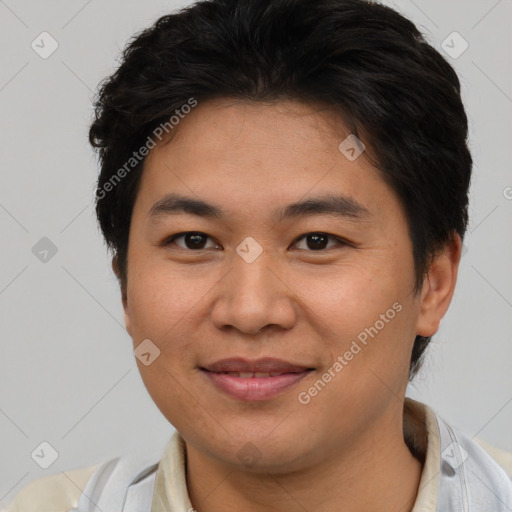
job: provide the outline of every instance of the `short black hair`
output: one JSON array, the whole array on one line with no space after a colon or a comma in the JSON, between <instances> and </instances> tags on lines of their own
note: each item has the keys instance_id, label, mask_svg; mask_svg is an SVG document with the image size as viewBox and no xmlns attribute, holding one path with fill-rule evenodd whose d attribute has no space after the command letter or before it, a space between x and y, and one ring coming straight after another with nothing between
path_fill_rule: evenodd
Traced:
<instances>
[{"instance_id":1,"label":"short black hair","mask_svg":"<svg viewBox=\"0 0 512 512\"><path fill-rule=\"evenodd\" d=\"M198 102L216 98L227 98L263 102L289 99L322 104L339 112L348 129L366 145L365 155L395 192L406 212L415 266L415 293L419 292L434 256L458 233L463 241L468 221L468 192L471 178L472 160L467 144L468 130L467 119L460 93L460 82L454 69L427 41L412 22L390 7L369 0L202 0L171 14L160 17L152 26L133 36L123 51L119 68L100 84L95 103L95 117L89 132L90 144L98 150L101 167L96 193L96 212L103 235L117 265L121 289L126 286L128 241L131 216L143 168L144 158L133 159L134 151L144 146L150 135L192 100ZM418 369L430 337L416 336L411 356L409 379L413 378Z\"/></svg>"}]
</instances>

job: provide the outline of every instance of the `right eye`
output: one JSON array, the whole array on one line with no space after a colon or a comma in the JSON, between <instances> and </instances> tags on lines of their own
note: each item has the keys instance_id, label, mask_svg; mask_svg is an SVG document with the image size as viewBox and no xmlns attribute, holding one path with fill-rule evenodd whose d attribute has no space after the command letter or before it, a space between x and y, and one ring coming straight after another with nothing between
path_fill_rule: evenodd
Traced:
<instances>
[{"instance_id":1,"label":"right eye","mask_svg":"<svg viewBox=\"0 0 512 512\"><path fill-rule=\"evenodd\" d=\"M177 245L180 249L196 251L200 250L204 250L209 247L205 247L207 239L211 237L201 232L190 231L192 232L186 232L175 234L168 238L164 241L163 246L167 247L172 249L172 244ZM180 245L175 242L180 239L183 239L185 246ZM219 246L214 243L214 248Z\"/></svg>"}]
</instances>

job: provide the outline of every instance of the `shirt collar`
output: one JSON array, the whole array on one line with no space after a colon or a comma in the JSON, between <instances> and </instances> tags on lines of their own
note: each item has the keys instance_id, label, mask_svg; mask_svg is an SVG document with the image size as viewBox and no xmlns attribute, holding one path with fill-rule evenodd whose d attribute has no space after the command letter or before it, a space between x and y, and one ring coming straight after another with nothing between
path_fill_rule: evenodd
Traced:
<instances>
[{"instance_id":1,"label":"shirt collar","mask_svg":"<svg viewBox=\"0 0 512 512\"><path fill-rule=\"evenodd\" d=\"M418 493L412 512L431 512L436 510L437 492L439 486L440 448L440 436L436 416L433 410L426 405L406 397L404 405L404 438L410 450L423 464ZM151 512L180 512L193 510L188 493L186 481L186 444L177 430L170 438L163 456L159 463L156 476Z\"/></svg>"}]
</instances>

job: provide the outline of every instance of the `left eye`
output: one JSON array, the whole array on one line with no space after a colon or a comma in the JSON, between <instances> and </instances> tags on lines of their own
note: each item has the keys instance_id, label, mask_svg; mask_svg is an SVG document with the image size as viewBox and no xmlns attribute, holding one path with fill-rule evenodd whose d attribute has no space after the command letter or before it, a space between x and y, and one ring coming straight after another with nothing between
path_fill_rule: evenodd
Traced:
<instances>
[{"instance_id":1,"label":"left eye","mask_svg":"<svg viewBox=\"0 0 512 512\"><path fill-rule=\"evenodd\" d=\"M302 236L295 242L297 243L303 240L306 240L306 246L310 249L314 251L322 250L328 248L326 245L329 240L337 242L338 245L343 244L343 241L337 237L324 233L318 232L320 233L310 233Z\"/></svg>"}]
</instances>

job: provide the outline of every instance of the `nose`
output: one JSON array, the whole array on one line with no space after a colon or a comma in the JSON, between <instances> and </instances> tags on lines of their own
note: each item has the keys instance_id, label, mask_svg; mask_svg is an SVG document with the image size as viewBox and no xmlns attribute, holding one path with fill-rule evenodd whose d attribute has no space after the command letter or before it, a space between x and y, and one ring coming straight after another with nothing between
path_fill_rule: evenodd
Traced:
<instances>
[{"instance_id":1,"label":"nose","mask_svg":"<svg viewBox=\"0 0 512 512\"><path fill-rule=\"evenodd\" d=\"M219 329L225 330L231 328L247 334L257 334L271 326L277 326L283 329L291 329L297 321L297 305L296 296L288 283L291 276L263 252L256 260L249 263L240 257L235 257L232 268L219 283L217 289L217 295L211 316L213 324Z\"/></svg>"}]
</instances>

